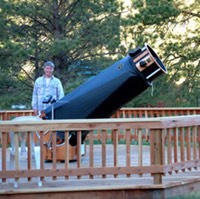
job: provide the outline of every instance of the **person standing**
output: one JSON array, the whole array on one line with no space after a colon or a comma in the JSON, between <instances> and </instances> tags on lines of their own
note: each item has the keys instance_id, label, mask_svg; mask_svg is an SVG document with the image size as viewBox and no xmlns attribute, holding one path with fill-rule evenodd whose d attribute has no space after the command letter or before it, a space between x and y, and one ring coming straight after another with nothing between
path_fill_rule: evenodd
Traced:
<instances>
[{"instance_id":1,"label":"person standing","mask_svg":"<svg viewBox=\"0 0 200 199\"><path fill-rule=\"evenodd\" d=\"M64 92L62 84L60 80L53 75L53 73L55 66L53 62L49 61L48 61L44 63L43 67L44 71L44 75L40 77L37 78L34 84L34 86L32 96L32 107L34 111L34 115L39 115L43 111L49 106L52 105L49 103L47 104L43 102L45 98L46 97L50 95L52 96L52 100L53 99L56 101L64 97Z\"/></svg>"}]
</instances>

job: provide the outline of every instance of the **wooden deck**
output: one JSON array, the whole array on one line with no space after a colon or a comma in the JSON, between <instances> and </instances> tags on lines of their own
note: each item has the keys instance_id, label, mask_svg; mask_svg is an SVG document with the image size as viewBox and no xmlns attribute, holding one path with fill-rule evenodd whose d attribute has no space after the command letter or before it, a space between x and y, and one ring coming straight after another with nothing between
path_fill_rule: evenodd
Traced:
<instances>
[{"instance_id":1,"label":"wooden deck","mask_svg":"<svg viewBox=\"0 0 200 199\"><path fill-rule=\"evenodd\" d=\"M200 190L200 173L199 168L200 148L198 135L200 135L199 127L200 125L199 118L193 118L187 117L186 120L177 118L170 121L171 125L169 129L169 121L166 121L168 130L166 136L169 143L167 150L163 150L161 146L164 146L164 142L160 142L160 139L155 140L148 142L157 149L156 152L152 153L154 158L162 154L163 155L157 159L162 160L168 150L168 159L173 161L165 162L164 166L168 164L168 171L172 171L172 175L166 174L162 179L162 183L153 183L154 176L147 174L140 176L135 174L128 177L124 175L120 175L116 177L110 174L105 176L99 175L94 176L94 180L89 178L90 172L93 172L93 167L89 166L90 157L88 145L85 155L81 157L81 161L70 162L69 167L65 167L63 162L59 162L52 168L53 163L45 163L43 173L43 168L39 168L39 149L36 150L36 155L31 160L31 169L40 173L38 176L45 176L43 181L38 177L33 177L29 182L27 179L13 180L16 175L17 171L15 167L15 158L10 153L9 148L4 155L3 160L6 160L6 168L11 170L10 175L11 179L7 179L6 184L0 180L0 198L11 199L34 198L38 197L44 199L62 199L66 198L81 199L86 199L90 198L95 199L105 198L116 199L146 198L171 199L179 195L183 195ZM113 126L113 129L117 129L123 126L124 129L135 128L158 128L158 123L154 124L155 117L175 116L200 114L200 108L141 108L135 109L125 108L118 111L113 118L145 118L152 117L152 126L149 120L140 121L136 119L131 125L122 121L117 126L116 121L107 126ZM138 163L142 160L142 165L149 165L150 159L150 150L148 146L141 145L143 152L139 154L139 150L137 145L131 145L130 154L125 151L125 145L117 145L118 149L117 156L117 166L113 167L115 171L120 173L120 164L125 165L127 170L130 171L129 160L131 161L130 165L138 165L138 174L140 171L140 167ZM113 156L112 145L103 146L104 152L101 151L102 146L95 145L90 152L94 150L94 167L101 167L101 171L105 169L109 170L109 166L113 166ZM65 130L67 126L75 129L80 126L81 128L95 130L95 127L106 129L108 122L91 124L83 123L70 122L69 125L66 120L62 125ZM77 171L82 170L77 167L87 167L87 173L78 177L70 176L67 180L63 177L59 177L59 168L65 168L64 171L78 168ZM0 111L0 120L9 120L16 116L33 115L32 111ZM26 125L15 124L14 127L7 125L8 129L12 127L12 131L19 131L19 128L32 131L39 130L40 125L34 126L34 124ZM43 125L42 130L55 130L54 127L60 128L61 124L53 122ZM27 170L27 157L23 154L20 158L20 165L19 169L23 169ZM0 172L3 166L5 170L5 162L2 163L2 152L0 147ZM5 150L7 146L6 141L2 138L0 132L0 142ZM192 197L183 197L186 198L200 198L200 194L196 195L192 194ZM44 172L50 171L53 177L47 177ZM161 161L156 163L155 167L163 166ZM190 127L193 129L192 134L188 134ZM123 136L124 140L129 141L128 136ZM186 130L186 137L183 136L183 130ZM130 139L139 141L136 136ZM1 132L7 132L11 131L5 129ZM107 164L102 166L102 161ZM105 139L105 136L101 134L101 137ZM183 172L182 168L186 168L185 172ZM182 155L181 161L178 156ZM188 171L187 168L194 168ZM172 145L170 141L175 141ZM175 168L173 163L177 163ZM176 132L177 128L181 131ZM177 168L178 173L174 172ZM147 173L154 173L150 171Z\"/></svg>"},{"instance_id":2,"label":"wooden deck","mask_svg":"<svg viewBox=\"0 0 200 199\"><path fill-rule=\"evenodd\" d=\"M106 176L106 178L102 178L102 176L95 176L94 179L89 179L89 176L85 176L80 179L70 176L68 180L63 177L58 177L55 179L47 178L42 182L37 178L33 178L30 182L25 179L20 179L19 181L9 180L5 183L0 183L0 198L7 198L12 196L12 198L35 198L35 194L40 194L41 197L48 198L48 194L51 194L51 198L65 198L67 193L68 198L107 198L146 198L144 197L153 198L169 198L181 194L185 194L194 191L200 191L200 172L199 169L196 170L175 173L172 175L167 174L167 175L163 177L163 183L158 185L154 185L152 176L148 175L139 176L137 175L132 175L128 178L125 176L119 176L115 178L113 176ZM101 164L101 145L95 145L95 167ZM107 155L107 166L113 166L112 149L112 145L106 145ZM15 167L14 158L10 153L10 149L7 149L7 167L11 170ZM136 145L131 147L131 159L133 164L138 161L138 149ZM39 167L38 158L39 149L37 147L35 151L35 156L32 157L32 169L36 169ZM81 167L88 166L89 163L88 146L86 146L86 154L82 156ZM149 164L149 146L145 146L144 149L143 165ZM20 169L27 168L27 162L25 154L20 157ZM119 152L119 161L125 161L125 157L121 156L120 151L125 151L125 145L120 145ZM74 161L69 163L69 168L76 168L78 162ZM57 162L57 168L64 168L64 162ZM45 168L52 168L52 163L50 162L45 163ZM1 152L0 150L0 170L1 168ZM96 195L98 191L98 197Z\"/></svg>"}]
</instances>

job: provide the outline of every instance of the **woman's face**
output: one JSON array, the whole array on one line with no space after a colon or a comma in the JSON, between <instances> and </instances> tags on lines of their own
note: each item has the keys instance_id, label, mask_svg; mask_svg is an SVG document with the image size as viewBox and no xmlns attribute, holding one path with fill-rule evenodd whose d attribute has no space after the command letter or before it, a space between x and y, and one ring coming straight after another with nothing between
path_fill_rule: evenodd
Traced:
<instances>
[{"instance_id":1,"label":"woman's face","mask_svg":"<svg viewBox=\"0 0 200 199\"><path fill-rule=\"evenodd\" d=\"M47 77L51 77L53 74L54 68L50 66L46 66L44 69L45 76Z\"/></svg>"}]
</instances>

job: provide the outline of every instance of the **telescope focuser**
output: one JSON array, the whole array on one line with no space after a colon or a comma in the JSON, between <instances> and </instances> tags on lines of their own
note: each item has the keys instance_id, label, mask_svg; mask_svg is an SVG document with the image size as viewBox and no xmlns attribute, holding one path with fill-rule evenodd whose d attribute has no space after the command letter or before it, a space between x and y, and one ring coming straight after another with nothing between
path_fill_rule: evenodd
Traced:
<instances>
[{"instance_id":1,"label":"telescope focuser","mask_svg":"<svg viewBox=\"0 0 200 199\"><path fill-rule=\"evenodd\" d=\"M147 64L145 61L141 61L140 63L140 67L144 68L145 66L146 68Z\"/></svg>"}]
</instances>

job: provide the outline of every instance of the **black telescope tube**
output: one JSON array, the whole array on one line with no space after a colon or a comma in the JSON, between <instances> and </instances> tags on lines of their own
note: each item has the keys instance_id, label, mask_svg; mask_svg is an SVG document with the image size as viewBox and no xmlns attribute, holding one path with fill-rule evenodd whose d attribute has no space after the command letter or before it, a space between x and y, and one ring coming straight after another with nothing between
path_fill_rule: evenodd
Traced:
<instances>
[{"instance_id":1,"label":"black telescope tube","mask_svg":"<svg viewBox=\"0 0 200 199\"><path fill-rule=\"evenodd\" d=\"M93 77L65 96L54 104L54 119L71 119L108 118L114 114L118 109L148 88L151 84L154 76L158 76L163 73L167 72L164 66L154 51L147 44L143 49L137 48L131 52L124 58L118 61L111 66L104 70L98 75ZM51 106L45 110L47 119L51 119L52 111ZM83 141L87 133L87 132L83 132L82 137ZM148 64L141 67L144 62ZM149 75L152 77L148 79ZM152 67L153 71L149 68ZM156 62L154 57L156 57ZM75 143L70 143L73 145ZM151 52L150 54L149 49Z\"/></svg>"},{"instance_id":2,"label":"black telescope tube","mask_svg":"<svg viewBox=\"0 0 200 199\"><path fill-rule=\"evenodd\" d=\"M58 101L54 105L54 119L73 119L96 118L107 118L111 116L116 110L146 89L150 85L140 74L136 67L134 67L131 57L128 56L113 65L109 68L105 70L97 76L93 77L85 83ZM49 108L45 111L47 117L51 119L51 108Z\"/></svg>"}]
</instances>

